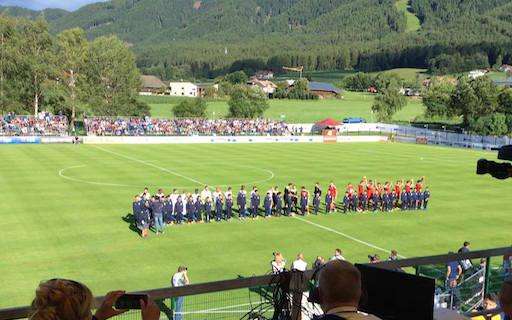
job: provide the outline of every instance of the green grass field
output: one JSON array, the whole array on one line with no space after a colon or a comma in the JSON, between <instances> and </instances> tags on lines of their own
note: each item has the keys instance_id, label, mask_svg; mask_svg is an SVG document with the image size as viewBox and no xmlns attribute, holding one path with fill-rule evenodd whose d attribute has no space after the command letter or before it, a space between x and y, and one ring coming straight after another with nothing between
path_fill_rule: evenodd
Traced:
<instances>
[{"instance_id":1,"label":"green grass field","mask_svg":"<svg viewBox=\"0 0 512 320\"><path fill-rule=\"evenodd\" d=\"M79 145L0 145L0 184L1 200L0 266L3 288L0 292L0 307L28 304L39 281L56 277L72 278L88 284L97 296L117 287L132 290L168 286L172 274L180 263L188 265L193 283L266 273L273 251L280 250L290 263L298 252L303 252L311 263L317 255L330 256L335 247L343 248L347 259L363 263L369 253L387 254L375 248L396 249L406 257L444 253L457 248L465 240L471 240L474 249L510 245L510 203L506 195L512 192L510 181L498 181L486 176L475 176L475 161L481 157L494 158L492 153L415 145L370 143L326 145L320 144L162 145ZM282 187L290 181L312 188L317 180L324 186L333 179L341 190L348 182L356 183L363 175L379 181L414 178L425 175L432 194L430 209L425 213L333 214L302 218L278 218L176 226L169 227L165 235L142 240L123 219L131 210L131 197L148 185L154 193L155 188L192 190L203 185L231 185L237 190L240 184L252 185L256 183L262 191L275 184Z\"/></svg>"},{"instance_id":2,"label":"green grass field","mask_svg":"<svg viewBox=\"0 0 512 320\"><path fill-rule=\"evenodd\" d=\"M414 32L420 30L421 26L421 25L420 21L416 15L409 11L409 0L397 0L395 4L397 9L405 14L407 21L406 33L407 32Z\"/></svg>"},{"instance_id":3,"label":"green grass field","mask_svg":"<svg viewBox=\"0 0 512 320\"><path fill-rule=\"evenodd\" d=\"M280 119L283 114L285 120L290 123L312 123L329 117L340 120L346 117L364 117L368 122L375 121L371 112L374 96L366 93L344 92L344 99L306 100L269 100L270 107L263 115L268 118ZM172 110L173 105L177 104L180 100L175 98L171 98L166 102L167 97L159 97L158 99L150 98L146 98L151 107L151 114L155 117L173 117ZM409 99L406 107L395 115L394 120L406 122L421 118L424 112L424 107L420 100L416 99ZM228 106L227 101L217 101L208 101L208 117L213 118L224 117L228 112Z\"/></svg>"}]
</instances>

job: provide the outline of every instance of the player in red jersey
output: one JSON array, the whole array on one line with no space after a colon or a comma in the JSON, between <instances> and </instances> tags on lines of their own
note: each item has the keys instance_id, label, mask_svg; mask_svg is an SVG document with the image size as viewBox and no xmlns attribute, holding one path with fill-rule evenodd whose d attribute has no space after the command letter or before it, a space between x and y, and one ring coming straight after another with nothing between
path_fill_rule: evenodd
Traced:
<instances>
[{"instance_id":1,"label":"player in red jersey","mask_svg":"<svg viewBox=\"0 0 512 320\"><path fill-rule=\"evenodd\" d=\"M412 186L412 181L410 180L408 180L405 185L405 190L407 194L410 194Z\"/></svg>"},{"instance_id":2,"label":"player in red jersey","mask_svg":"<svg viewBox=\"0 0 512 320\"><path fill-rule=\"evenodd\" d=\"M415 186L415 190L417 194L418 193L422 192L423 184L424 177L421 177L417 182Z\"/></svg>"},{"instance_id":3,"label":"player in red jersey","mask_svg":"<svg viewBox=\"0 0 512 320\"><path fill-rule=\"evenodd\" d=\"M395 196L396 201L395 206L398 207L401 195L403 182L401 181L403 180L397 180L395 184L394 190Z\"/></svg>"},{"instance_id":4,"label":"player in red jersey","mask_svg":"<svg viewBox=\"0 0 512 320\"><path fill-rule=\"evenodd\" d=\"M355 190L352 184L353 183L350 183L347 186L347 190L346 190L349 194L349 195L352 199L353 194L354 196Z\"/></svg>"},{"instance_id":5,"label":"player in red jersey","mask_svg":"<svg viewBox=\"0 0 512 320\"><path fill-rule=\"evenodd\" d=\"M337 191L337 189L334 183L331 181L328 188L328 192L332 198L331 209L331 210L335 211L336 207Z\"/></svg>"},{"instance_id":6,"label":"player in red jersey","mask_svg":"<svg viewBox=\"0 0 512 320\"><path fill-rule=\"evenodd\" d=\"M367 188L367 196L368 200L370 200L375 192L375 188L372 181L373 180L369 180L369 182Z\"/></svg>"},{"instance_id":7,"label":"player in red jersey","mask_svg":"<svg viewBox=\"0 0 512 320\"><path fill-rule=\"evenodd\" d=\"M386 181L384 187L384 192L387 193L391 192L391 185L389 181Z\"/></svg>"},{"instance_id":8,"label":"player in red jersey","mask_svg":"<svg viewBox=\"0 0 512 320\"><path fill-rule=\"evenodd\" d=\"M366 187L363 180L362 179L358 186L358 197L362 197L361 196L365 191Z\"/></svg>"}]
</instances>

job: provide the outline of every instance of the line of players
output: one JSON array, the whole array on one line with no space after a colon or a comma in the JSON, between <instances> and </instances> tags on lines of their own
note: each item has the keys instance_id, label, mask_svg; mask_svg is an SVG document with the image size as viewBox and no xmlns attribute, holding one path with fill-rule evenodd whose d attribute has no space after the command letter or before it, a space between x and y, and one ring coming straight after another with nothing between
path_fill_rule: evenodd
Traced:
<instances>
[{"instance_id":1,"label":"line of players","mask_svg":"<svg viewBox=\"0 0 512 320\"><path fill-rule=\"evenodd\" d=\"M153 226L157 234L163 233L166 224L175 224L229 220L234 217L234 204L235 200L239 219L258 218L262 209L264 218L283 215L290 216L294 214L307 215L311 209L313 214L319 213L323 193L319 183L315 184L312 200L308 190L303 186L299 191L293 183L289 183L282 193L277 186L268 190L263 199L263 208L261 208L261 198L255 185L249 195L244 185L240 188L235 199L231 186L224 192L218 187L212 193L207 185L200 193L197 188L194 193L188 193L180 194L175 188L171 194L166 196L161 188L153 197L147 188L139 195L135 196L133 202L133 213L136 224L144 238L148 235L149 228ZM389 182L384 184L372 182L363 177L356 191L352 184L348 184L340 206L337 206L338 192L335 184L331 182L325 195L325 213L335 212L339 209L344 213L354 211L390 211L396 208L403 210L427 209L430 193L427 187L423 191L423 177L414 184L411 179L405 183L397 181L393 188Z\"/></svg>"},{"instance_id":2,"label":"line of players","mask_svg":"<svg viewBox=\"0 0 512 320\"><path fill-rule=\"evenodd\" d=\"M357 188L357 192L352 184L348 185L342 201L342 208L343 212L352 211L362 212L363 211L375 211L379 210L385 212L389 212L395 209L406 210L426 210L431 195L428 187L423 187L424 181L424 177L420 178L414 183L412 179L407 181L399 180L393 185L389 182L382 184L379 182L374 182L363 177Z\"/></svg>"}]
</instances>

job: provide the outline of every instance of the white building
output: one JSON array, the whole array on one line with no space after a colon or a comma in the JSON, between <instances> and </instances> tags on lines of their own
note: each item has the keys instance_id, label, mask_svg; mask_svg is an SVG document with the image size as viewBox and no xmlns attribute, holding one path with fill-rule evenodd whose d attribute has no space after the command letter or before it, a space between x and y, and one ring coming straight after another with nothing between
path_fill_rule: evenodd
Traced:
<instances>
[{"instance_id":1,"label":"white building","mask_svg":"<svg viewBox=\"0 0 512 320\"><path fill-rule=\"evenodd\" d=\"M473 70L469 72L468 76L469 78L474 79L484 76L487 72L487 70Z\"/></svg>"},{"instance_id":2,"label":"white building","mask_svg":"<svg viewBox=\"0 0 512 320\"><path fill-rule=\"evenodd\" d=\"M171 96L196 97L199 97L200 95L197 85L190 82L170 82L169 87L169 91Z\"/></svg>"}]
</instances>

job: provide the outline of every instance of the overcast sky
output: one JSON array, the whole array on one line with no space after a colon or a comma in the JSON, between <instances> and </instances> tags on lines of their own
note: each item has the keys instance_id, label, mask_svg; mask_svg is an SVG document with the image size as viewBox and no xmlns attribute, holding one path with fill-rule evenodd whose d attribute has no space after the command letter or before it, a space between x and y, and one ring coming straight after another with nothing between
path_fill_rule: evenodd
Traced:
<instances>
[{"instance_id":1,"label":"overcast sky","mask_svg":"<svg viewBox=\"0 0 512 320\"><path fill-rule=\"evenodd\" d=\"M60 8L72 11L77 9L89 3L105 1L107 0L0 0L0 5L7 6L18 6L27 8L35 10L39 10L47 8Z\"/></svg>"}]
</instances>

